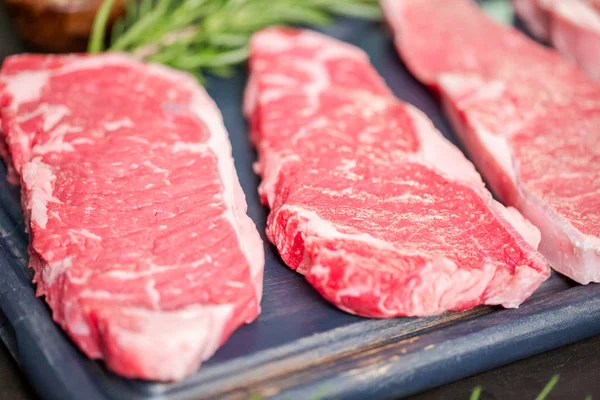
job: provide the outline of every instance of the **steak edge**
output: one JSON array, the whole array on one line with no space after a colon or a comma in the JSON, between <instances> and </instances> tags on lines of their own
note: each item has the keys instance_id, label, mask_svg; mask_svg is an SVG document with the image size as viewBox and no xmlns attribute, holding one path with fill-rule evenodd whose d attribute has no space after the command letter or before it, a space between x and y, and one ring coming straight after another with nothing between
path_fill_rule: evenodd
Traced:
<instances>
[{"instance_id":1,"label":"steak edge","mask_svg":"<svg viewBox=\"0 0 600 400\"><path fill-rule=\"evenodd\" d=\"M383 0L382 4L389 23L394 31L397 48L405 63L417 78L440 94L447 113L465 147L495 193L507 204L517 208L540 229L542 236L540 249L553 268L582 284L600 281L600 179L600 100L600 86L552 50L543 47L516 30L496 23L481 12L475 4L467 0Z\"/></svg>"},{"instance_id":2,"label":"steak edge","mask_svg":"<svg viewBox=\"0 0 600 400\"><path fill-rule=\"evenodd\" d=\"M514 9L519 17L526 25L533 35L554 45L561 54L578 65L586 73L595 80L600 81L600 0L513 0Z\"/></svg>"},{"instance_id":3,"label":"steak edge","mask_svg":"<svg viewBox=\"0 0 600 400\"><path fill-rule=\"evenodd\" d=\"M250 76L243 109L250 122L252 140L258 151L257 172L263 177L259 191L262 201L270 208L266 233L288 266L300 273L330 302L346 312L369 317L422 316L469 308L482 304L501 304L507 307L518 307L550 274L543 258L534 250L539 241L539 232L515 210L506 209L493 199L470 162L436 130L431 122L418 110L397 100L371 65L366 55L358 48L314 32L279 28L271 28L255 34L251 41Z\"/></svg>"},{"instance_id":4,"label":"steak edge","mask_svg":"<svg viewBox=\"0 0 600 400\"><path fill-rule=\"evenodd\" d=\"M55 320L89 358L103 359L109 368L122 376L156 380L179 380L194 372L202 361L210 357L241 324L253 321L260 312L264 258L262 240L246 213L247 205L234 168L230 144L217 106L191 76L161 66L142 63L122 54L89 56L20 55L7 58L0 73L0 114L4 136L13 166L22 183L22 202L30 235L30 266L34 269L38 295L45 295Z\"/></svg>"}]
</instances>

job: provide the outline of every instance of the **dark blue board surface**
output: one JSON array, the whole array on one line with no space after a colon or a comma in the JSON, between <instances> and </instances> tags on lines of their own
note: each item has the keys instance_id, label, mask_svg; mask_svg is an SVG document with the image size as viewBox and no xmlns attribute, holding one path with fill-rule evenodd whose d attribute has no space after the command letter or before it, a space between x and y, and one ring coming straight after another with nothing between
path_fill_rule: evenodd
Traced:
<instances>
[{"instance_id":1,"label":"dark blue board surface","mask_svg":"<svg viewBox=\"0 0 600 400\"><path fill-rule=\"evenodd\" d=\"M178 384L158 384L122 379L107 371L102 364L86 359L52 321L50 313L43 301L35 297L30 273L26 268L26 237L18 201L18 190L10 187L2 177L0 185L0 307L6 318L0 317L0 337L8 346L38 392L47 399L233 398L247 399L254 394L267 398L346 398L361 399L407 395L600 333L600 285L578 286L565 279L555 275L517 311L485 307L461 313L446 314L435 318L380 320L368 320L343 313L322 300L303 278L283 265L274 248L266 243L266 265L262 316L254 323L243 327L193 376ZM351 21L342 21L327 31L337 37L358 45L368 52L374 64L398 96L425 111L444 135L456 143L434 98L408 74L400 62L385 30L380 25ZM250 168L256 156L248 143L246 127L240 111L245 75L241 72L230 80L210 79L208 90L220 107L230 134L237 171L248 200L250 216L263 232L267 212L259 203L256 191L258 180ZM19 47L10 42L16 52Z\"/></svg>"}]
</instances>

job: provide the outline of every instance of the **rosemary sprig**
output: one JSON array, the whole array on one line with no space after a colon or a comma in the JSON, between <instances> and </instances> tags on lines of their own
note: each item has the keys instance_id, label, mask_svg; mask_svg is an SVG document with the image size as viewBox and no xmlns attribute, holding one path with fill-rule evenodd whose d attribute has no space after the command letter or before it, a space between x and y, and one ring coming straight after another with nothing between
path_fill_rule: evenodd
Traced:
<instances>
[{"instance_id":1,"label":"rosemary sprig","mask_svg":"<svg viewBox=\"0 0 600 400\"><path fill-rule=\"evenodd\" d=\"M93 53L101 51L103 44L104 37L106 33L106 25L108 21L110 14L112 8L114 4L114 0L106 0L101 6L98 11L95 20L89 43L88 47L88 51Z\"/></svg>"},{"instance_id":2,"label":"rosemary sprig","mask_svg":"<svg viewBox=\"0 0 600 400\"><path fill-rule=\"evenodd\" d=\"M471 394L470 399L471 400L479 400L482 391L482 387L481 386L477 386L477 388L476 386Z\"/></svg>"},{"instance_id":3,"label":"rosemary sprig","mask_svg":"<svg viewBox=\"0 0 600 400\"><path fill-rule=\"evenodd\" d=\"M201 78L203 71L221 75L230 75L232 67L244 61L248 55L248 42L254 32L271 25L324 25L330 23L335 15L339 15L378 19L381 14L376 0L166 0L127 0L125 15L114 24L110 37L110 46L105 50L103 46L108 12L112 0L106 0L97 14L88 52L113 51L124 51L146 60L157 62L190 72Z\"/></svg>"},{"instance_id":4,"label":"rosemary sprig","mask_svg":"<svg viewBox=\"0 0 600 400\"><path fill-rule=\"evenodd\" d=\"M559 380L559 375L557 374L553 375L549 382L547 384L543 389L541 393L536 397L536 400L545 400L558 382Z\"/></svg>"}]
</instances>

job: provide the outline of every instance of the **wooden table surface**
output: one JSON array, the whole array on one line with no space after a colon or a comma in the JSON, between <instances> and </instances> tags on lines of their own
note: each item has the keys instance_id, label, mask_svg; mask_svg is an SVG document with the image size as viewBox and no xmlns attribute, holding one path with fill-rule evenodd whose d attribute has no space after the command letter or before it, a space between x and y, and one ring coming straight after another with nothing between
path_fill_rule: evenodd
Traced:
<instances>
[{"instance_id":1,"label":"wooden table surface","mask_svg":"<svg viewBox=\"0 0 600 400\"><path fill-rule=\"evenodd\" d=\"M546 400L584 400L586 396L591 395L596 399L600 399L600 337L599 336L487 372L411 397L412 400L436 400L441 399L454 400L469 399L472 390L477 386L482 386L481 400L514 400L519 399L534 400L554 374L560 374L560 380ZM0 400L33 400L38 398L29 385L4 345L0 345Z\"/></svg>"}]
</instances>

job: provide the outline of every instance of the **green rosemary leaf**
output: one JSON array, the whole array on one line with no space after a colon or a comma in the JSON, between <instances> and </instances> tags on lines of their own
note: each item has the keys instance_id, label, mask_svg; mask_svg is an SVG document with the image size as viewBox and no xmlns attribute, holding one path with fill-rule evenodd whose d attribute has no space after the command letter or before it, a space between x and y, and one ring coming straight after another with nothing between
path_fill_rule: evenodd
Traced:
<instances>
[{"instance_id":1,"label":"green rosemary leaf","mask_svg":"<svg viewBox=\"0 0 600 400\"><path fill-rule=\"evenodd\" d=\"M245 45L248 41L248 36L243 34L229 33L220 33L215 35L208 38L208 43L214 46L221 47L239 47Z\"/></svg>"},{"instance_id":2,"label":"green rosemary leaf","mask_svg":"<svg viewBox=\"0 0 600 400\"><path fill-rule=\"evenodd\" d=\"M559 380L559 375L557 374L553 376L550 380L539 395L536 398L536 400L545 400Z\"/></svg>"},{"instance_id":3,"label":"green rosemary leaf","mask_svg":"<svg viewBox=\"0 0 600 400\"><path fill-rule=\"evenodd\" d=\"M125 13L124 17L119 20L122 21L125 26L131 25L138 17L138 10L139 6L137 2L127 1L125 3ZM141 0L144 1L146 0Z\"/></svg>"},{"instance_id":4,"label":"green rosemary leaf","mask_svg":"<svg viewBox=\"0 0 600 400\"><path fill-rule=\"evenodd\" d=\"M124 32L126 28L126 20L124 19L118 19L114 24L110 34L111 38L115 38L121 36Z\"/></svg>"},{"instance_id":5,"label":"green rosemary leaf","mask_svg":"<svg viewBox=\"0 0 600 400\"><path fill-rule=\"evenodd\" d=\"M226 51L207 50L203 51L199 51L195 54L182 56L177 59L174 63L176 67L184 69L203 68L209 67L210 68L223 67L243 62L248 56L249 50L246 46L238 49Z\"/></svg>"},{"instance_id":6,"label":"green rosemary leaf","mask_svg":"<svg viewBox=\"0 0 600 400\"><path fill-rule=\"evenodd\" d=\"M156 7L155 9L142 16L125 31L120 37L115 40L109 50L122 51L127 50L129 46L135 44L135 41L147 34L150 34L164 16L162 12L163 8Z\"/></svg>"},{"instance_id":7,"label":"green rosemary leaf","mask_svg":"<svg viewBox=\"0 0 600 400\"><path fill-rule=\"evenodd\" d=\"M328 7L331 12L336 13L342 15L353 17L358 17L366 19L379 20L382 16L381 9L376 5L371 4L363 2L348 2L344 4L336 3Z\"/></svg>"},{"instance_id":8,"label":"green rosemary leaf","mask_svg":"<svg viewBox=\"0 0 600 400\"><path fill-rule=\"evenodd\" d=\"M233 67L231 66L222 66L218 67L212 67L208 68L208 71L212 74L219 77L224 78L229 78L234 75L235 71Z\"/></svg>"},{"instance_id":9,"label":"green rosemary leaf","mask_svg":"<svg viewBox=\"0 0 600 400\"><path fill-rule=\"evenodd\" d=\"M476 386L471 394L470 399L471 400L479 400L480 396L481 396L482 388L481 386Z\"/></svg>"},{"instance_id":10,"label":"green rosemary leaf","mask_svg":"<svg viewBox=\"0 0 600 400\"><path fill-rule=\"evenodd\" d=\"M88 52L93 53L97 53L103 51L104 47L104 41L106 33L106 29L108 21L115 0L106 0L101 6L98 11L95 18L92 30L92 34L88 46Z\"/></svg>"},{"instance_id":11,"label":"green rosemary leaf","mask_svg":"<svg viewBox=\"0 0 600 400\"><path fill-rule=\"evenodd\" d=\"M282 18L282 22L289 23L296 23L320 25L324 25L328 24L332 21L330 15L324 10L314 9L305 5L291 5L287 7L281 7L278 17Z\"/></svg>"},{"instance_id":12,"label":"green rosemary leaf","mask_svg":"<svg viewBox=\"0 0 600 400\"><path fill-rule=\"evenodd\" d=\"M146 15L152 10L153 6L153 0L140 0L137 7L138 8L134 7L136 2L132 2L130 1L126 3L133 4L132 8L136 9L136 15L139 17Z\"/></svg>"},{"instance_id":13,"label":"green rosemary leaf","mask_svg":"<svg viewBox=\"0 0 600 400\"><path fill-rule=\"evenodd\" d=\"M193 73L200 78L203 71L227 77L234 71L232 67L244 61L248 55L248 45L251 35L262 28L274 25L310 25L321 26L331 23L336 15L359 17L369 19L381 18L377 0L173 0L126 0L126 15L116 23L111 33L111 45L108 50L129 52L140 58L161 63ZM97 18L97 26L90 40L90 50L100 51L104 38L102 27L108 21ZM103 7L114 0L105 0Z\"/></svg>"}]
</instances>

